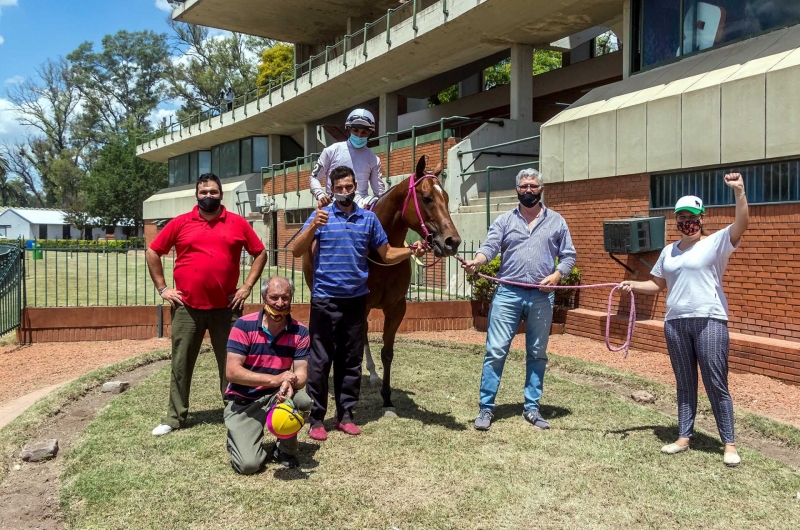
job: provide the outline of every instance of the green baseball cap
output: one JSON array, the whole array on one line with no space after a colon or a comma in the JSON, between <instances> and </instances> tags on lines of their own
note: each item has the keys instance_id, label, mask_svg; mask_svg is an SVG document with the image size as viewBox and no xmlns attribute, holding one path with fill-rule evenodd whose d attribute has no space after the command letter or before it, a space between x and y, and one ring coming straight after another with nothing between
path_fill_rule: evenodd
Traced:
<instances>
[{"instance_id":1,"label":"green baseball cap","mask_svg":"<svg viewBox=\"0 0 800 530\"><path fill-rule=\"evenodd\" d=\"M702 215L705 211L705 207L701 198L694 196L684 196L678 200L675 206L674 212L677 213L680 211L688 211L695 215Z\"/></svg>"}]
</instances>

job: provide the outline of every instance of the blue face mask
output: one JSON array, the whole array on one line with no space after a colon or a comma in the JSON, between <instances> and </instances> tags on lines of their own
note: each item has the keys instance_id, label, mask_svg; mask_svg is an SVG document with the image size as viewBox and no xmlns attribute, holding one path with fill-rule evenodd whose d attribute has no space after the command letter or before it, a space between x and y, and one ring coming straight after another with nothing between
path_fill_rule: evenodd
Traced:
<instances>
[{"instance_id":1,"label":"blue face mask","mask_svg":"<svg viewBox=\"0 0 800 530\"><path fill-rule=\"evenodd\" d=\"M356 148L362 148L366 146L368 141L368 138L362 138L351 134L349 140L352 145Z\"/></svg>"}]
</instances>

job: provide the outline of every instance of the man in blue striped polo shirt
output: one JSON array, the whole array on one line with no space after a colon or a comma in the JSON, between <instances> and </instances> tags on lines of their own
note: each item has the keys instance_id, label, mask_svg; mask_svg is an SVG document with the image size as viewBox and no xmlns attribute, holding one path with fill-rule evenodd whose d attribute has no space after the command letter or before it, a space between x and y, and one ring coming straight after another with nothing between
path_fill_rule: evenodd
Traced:
<instances>
[{"instance_id":1,"label":"man in blue striped polo shirt","mask_svg":"<svg viewBox=\"0 0 800 530\"><path fill-rule=\"evenodd\" d=\"M541 200L543 182L540 173L533 169L524 169L515 177L520 206L497 218L490 228L483 245L478 249L475 259L466 262L463 267L471 274L500 253L502 257L497 278L523 284L558 285L562 277L568 275L575 263L576 253L567 224L561 215L545 207ZM554 294L552 289L544 288L538 289L499 284L490 308L485 356L480 387L480 411L474 426L479 430L488 430L492 421L495 400L509 348L523 316L526 322L526 375L523 418L538 429L549 429L549 423L540 415L539 408L547 360L546 352L553 313Z\"/></svg>"},{"instance_id":2,"label":"man in blue striped polo shirt","mask_svg":"<svg viewBox=\"0 0 800 530\"><path fill-rule=\"evenodd\" d=\"M376 215L359 207L354 201L356 186L353 169L342 165L332 171L329 178L335 201L324 208L321 200L317 209L307 221L293 248L293 255L301 258L317 241L314 256L314 277L309 324L311 343L311 354L308 371L307 391L313 402L310 420L310 437L320 441L327 440L327 433L322 423L326 415L328 395L328 378L333 365L334 393L337 416L336 428L350 435L360 435L360 430L353 422L353 408L359 400L367 312L366 304L368 269L367 256L370 249L374 249L385 263L393 264L409 258L412 254L419 257L426 253L423 249L395 248L390 246L386 235Z\"/></svg>"}]
</instances>

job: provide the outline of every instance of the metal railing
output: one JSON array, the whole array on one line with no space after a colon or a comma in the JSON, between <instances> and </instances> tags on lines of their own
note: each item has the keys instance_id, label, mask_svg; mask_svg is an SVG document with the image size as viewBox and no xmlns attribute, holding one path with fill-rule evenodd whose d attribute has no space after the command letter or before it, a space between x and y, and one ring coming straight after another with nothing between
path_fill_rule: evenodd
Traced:
<instances>
[{"instance_id":1,"label":"metal railing","mask_svg":"<svg viewBox=\"0 0 800 530\"><path fill-rule=\"evenodd\" d=\"M19 327L21 320L21 313L26 301L25 282L23 281L25 273L24 255L19 245L0 244L0 336L5 334Z\"/></svg>"},{"instance_id":2,"label":"metal railing","mask_svg":"<svg viewBox=\"0 0 800 530\"><path fill-rule=\"evenodd\" d=\"M466 171L471 168L482 154L498 154L494 150L499 148L540 139L539 135L492 145L476 149L462 151L458 151L457 154L461 171L460 176L466 176L486 173L486 180L485 184L486 188L486 222L487 230L491 225L491 176L492 172L527 167L534 165L538 166L539 162L538 160L502 166L496 165L490 165L483 169ZM501 152L501 156L512 156L536 158L538 159L538 155L530 153ZM472 154L479 153L465 169L462 163L462 157L467 154Z\"/></svg>"},{"instance_id":3,"label":"metal railing","mask_svg":"<svg viewBox=\"0 0 800 530\"><path fill-rule=\"evenodd\" d=\"M468 125L486 123L504 127L505 121L498 119L487 119L458 116L452 116L428 123L414 126L397 131L389 132L369 139L372 148L380 148L380 140L386 140L386 160L385 167L386 177L393 176L389 174L391 166L392 139L402 135L410 134L411 164L408 170L409 175L413 171L416 164L416 150L419 131L438 127L439 133L437 140L439 144L440 160L445 161L445 143L448 138L446 125L450 127L460 127ZM299 198L301 190L300 179L301 165L314 163L319 157L321 153L307 155L261 168L262 181L266 193L266 180L268 179L272 182L270 196L275 197L275 178L281 171L283 178L283 197L286 198L289 173L289 168L294 168L293 174L296 181L296 193ZM446 179L446 169L441 177ZM269 178L265 175L269 173Z\"/></svg>"},{"instance_id":4,"label":"metal railing","mask_svg":"<svg viewBox=\"0 0 800 530\"><path fill-rule=\"evenodd\" d=\"M347 34L339 41L332 45L325 46L324 50L300 64L295 64L290 74L282 74L277 78L270 78L266 83L251 89L233 99L232 109L226 112L219 110L223 105L198 112L183 120L175 121L171 117L168 125L150 133L138 136L137 147L147 143L150 149L154 140L158 148L159 140L169 134L172 141L176 133L182 138L184 132L194 125L198 125L198 132L202 132L203 123L211 130L214 125L212 119L218 116L220 126L223 122L223 114L230 112L235 119L237 110L241 108L246 118L248 103L256 102L256 110L260 112L263 99L271 106L273 96L285 99L287 89L299 93L298 78L306 78L310 87L314 85L314 71L321 68L325 81L330 77L329 64L335 59L341 58L341 63L344 68L348 67L347 53L361 49L360 53L366 60L368 56L367 43L385 32L386 45L391 46L391 29L411 18L414 32L418 31L417 18L418 12L435 4L440 0L411 0L395 8L389 8L384 16L370 23L365 23L363 27L351 34ZM441 0L444 17L450 16L446 0Z\"/></svg>"},{"instance_id":5,"label":"metal railing","mask_svg":"<svg viewBox=\"0 0 800 530\"><path fill-rule=\"evenodd\" d=\"M0 325L0 330L12 329L19 325L19 310L24 307L68 307L162 305L168 304L158 294L149 275L144 247L125 249L58 249L54 248L24 249L9 246L0 248ZM414 276L405 298L414 301L452 300L469 298L471 292L463 280L463 273L454 257L442 260L432 267L423 267L413 261ZM310 302L310 292L305 283L301 259L297 258L286 248L267 248L269 258L261 276L262 280L274 275L282 275L293 279L296 285L295 302L301 303ZM173 274L177 255L173 249L161 258L165 278L171 287L175 287ZM243 252L240 262L238 281L239 286L249 273L253 258ZM261 303L259 289L254 288L247 303ZM473 242L469 250L460 254L467 258L473 257L476 247ZM433 255L426 256L426 266L433 262Z\"/></svg>"}]
</instances>

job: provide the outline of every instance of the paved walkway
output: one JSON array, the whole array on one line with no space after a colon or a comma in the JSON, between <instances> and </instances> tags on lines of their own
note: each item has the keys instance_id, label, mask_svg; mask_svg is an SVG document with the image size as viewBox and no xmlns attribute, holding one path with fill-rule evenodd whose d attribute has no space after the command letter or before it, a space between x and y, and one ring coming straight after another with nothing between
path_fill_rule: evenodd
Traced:
<instances>
[{"instance_id":1,"label":"paved walkway","mask_svg":"<svg viewBox=\"0 0 800 530\"><path fill-rule=\"evenodd\" d=\"M60 387L70 382L66 381L61 383L49 386L35 391L13 400L0 404L0 428L2 428L21 414L38 400Z\"/></svg>"}]
</instances>

